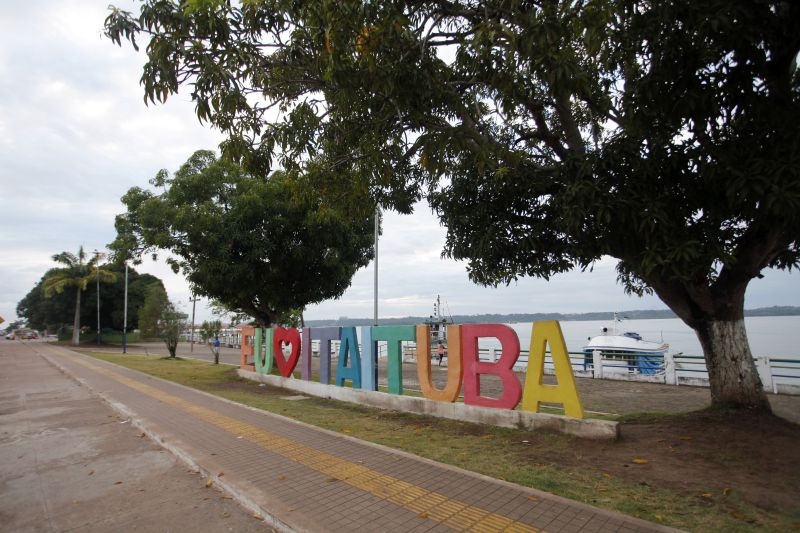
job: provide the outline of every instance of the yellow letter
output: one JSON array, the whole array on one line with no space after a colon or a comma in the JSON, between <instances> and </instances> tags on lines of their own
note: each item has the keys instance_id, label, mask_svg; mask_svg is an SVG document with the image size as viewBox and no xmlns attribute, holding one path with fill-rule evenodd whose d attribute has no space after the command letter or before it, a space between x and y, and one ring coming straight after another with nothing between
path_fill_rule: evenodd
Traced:
<instances>
[{"instance_id":1,"label":"yellow letter","mask_svg":"<svg viewBox=\"0 0 800 533\"><path fill-rule=\"evenodd\" d=\"M575 382L569 357L559 323L555 321L541 321L532 323L532 330L525 386L521 407L525 411L539 412L541 402L563 404L565 415L575 418L584 418L584 413ZM546 346L549 342L557 381L557 385L546 385L542 383Z\"/></svg>"}]
</instances>

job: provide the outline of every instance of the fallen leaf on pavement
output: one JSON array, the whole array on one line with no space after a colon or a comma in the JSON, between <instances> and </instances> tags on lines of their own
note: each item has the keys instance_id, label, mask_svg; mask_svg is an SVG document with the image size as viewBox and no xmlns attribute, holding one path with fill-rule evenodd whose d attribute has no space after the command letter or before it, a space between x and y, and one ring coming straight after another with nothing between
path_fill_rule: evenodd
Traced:
<instances>
[{"instance_id":1,"label":"fallen leaf on pavement","mask_svg":"<svg viewBox=\"0 0 800 533\"><path fill-rule=\"evenodd\" d=\"M635 458L631 461L635 464L640 464L638 465L647 464L648 462L648 460L643 458Z\"/></svg>"}]
</instances>

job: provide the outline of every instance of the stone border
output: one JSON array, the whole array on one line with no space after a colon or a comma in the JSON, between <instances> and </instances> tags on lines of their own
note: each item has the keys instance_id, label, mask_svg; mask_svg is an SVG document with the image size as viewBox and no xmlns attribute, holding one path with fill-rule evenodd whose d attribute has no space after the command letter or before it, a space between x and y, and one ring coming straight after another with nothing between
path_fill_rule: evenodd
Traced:
<instances>
[{"instance_id":1,"label":"stone border","mask_svg":"<svg viewBox=\"0 0 800 533\"><path fill-rule=\"evenodd\" d=\"M236 371L240 377L313 396L370 406L382 409L393 410L494 426L535 431L550 431L584 438L600 440L616 440L619 436L619 422L594 419L578 419L564 416L515 410L497 409L430 400L420 397L404 396L331 385L244 370L240 368Z\"/></svg>"}]
</instances>

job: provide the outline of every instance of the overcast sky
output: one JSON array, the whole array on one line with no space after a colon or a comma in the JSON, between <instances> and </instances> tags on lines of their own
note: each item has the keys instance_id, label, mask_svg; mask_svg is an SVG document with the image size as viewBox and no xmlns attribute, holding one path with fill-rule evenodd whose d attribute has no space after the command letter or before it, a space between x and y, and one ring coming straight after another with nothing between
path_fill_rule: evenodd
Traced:
<instances>
[{"instance_id":1,"label":"overcast sky","mask_svg":"<svg viewBox=\"0 0 800 533\"><path fill-rule=\"evenodd\" d=\"M15 318L16 304L54 264L50 256L62 251L103 249L115 238L114 216L123 210L119 198L132 186L145 187L159 169L175 170L197 149L216 149L222 135L198 123L189 96L175 96L165 105L145 106L139 80L145 54L115 46L101 35L109 0L81 0L13 2L6 0L0 4L0 234L0 314L7 322ZM442 295L444 311L449 314L536 312L574 312L665 308L656 297L628 297L616 283L613 259L599 262L591 273L572 272L547 281L531 279L497 289L474 286L467 278L465 264L440 259L445 233L426 205L420 205L413 216L387 214L379 249L379 314L385 316L430 315L437 293ZM358 272L349 291L338 301L329 301L307 308L306 319L373 316L373 265ZM798 275L768 270L764 279L752 282L745 302L748 308L776 305L798 305L800 294ZM171 273L164 263L147 262L136 269L162 278L172 299L190 312L189 289L184 279ZM197 309L198 321L211 317L202 300ZM114 2L123 8L131 2Z\"/></svg>"}]
</instances>

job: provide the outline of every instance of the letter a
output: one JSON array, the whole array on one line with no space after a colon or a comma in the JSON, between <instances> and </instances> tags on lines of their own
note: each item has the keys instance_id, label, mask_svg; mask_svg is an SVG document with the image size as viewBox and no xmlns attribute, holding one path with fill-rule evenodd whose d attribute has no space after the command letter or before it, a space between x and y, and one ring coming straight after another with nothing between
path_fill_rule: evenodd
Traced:
<instances>
[{"instance_id":1,"label":"letter a","mask_svg":"<svg viewBox=\"0 0 800 533\"><path fill-rule=\"evenodd\" d=\"M584 418L584 413L577 389L570 361L560 326L557 321L540 321L532 323L532 330L527 371L521 409L525 411L539 412L541 402L563 404L565 415L574 418ZM547 385L542 383L546 346L549 342L557 383L557 385Z\"/></svg>"}]
</instances>

